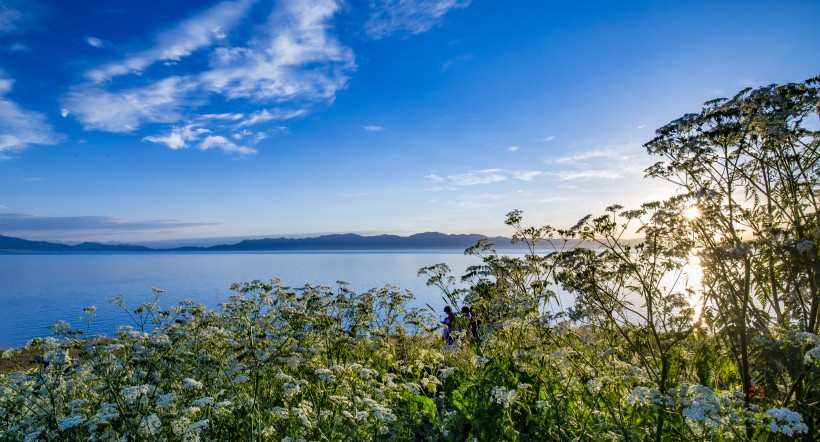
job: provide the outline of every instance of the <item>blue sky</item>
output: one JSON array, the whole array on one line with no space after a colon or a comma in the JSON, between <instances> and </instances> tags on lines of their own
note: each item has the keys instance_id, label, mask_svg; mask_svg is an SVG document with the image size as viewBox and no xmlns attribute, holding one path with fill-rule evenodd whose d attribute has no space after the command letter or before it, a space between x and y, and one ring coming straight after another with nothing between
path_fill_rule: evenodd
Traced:
<instances>
[{"instance_id":1,"label":"blue sky","mask_svg":"<svg viewBox=\"0 0 820 442\"><path fill-rule=\"evenodd\" d=\"M670 195L669 187L643 178L643 170L655 161L641 147L658 127L688 112L697 112L704 101L733 94L744 87L801 81L820 73L820 1L592 1L588 2L456 0L229 0L219 1L89 0L85 1L1 0L0 5L0 234L43 240L140 242L215 237L248 237L339 232L408 234L433 230L448 233L510 234L502 220L511 209L523 209L526 223L566 226L615 202L628 207Z\"/></svg>"}]
</instances>

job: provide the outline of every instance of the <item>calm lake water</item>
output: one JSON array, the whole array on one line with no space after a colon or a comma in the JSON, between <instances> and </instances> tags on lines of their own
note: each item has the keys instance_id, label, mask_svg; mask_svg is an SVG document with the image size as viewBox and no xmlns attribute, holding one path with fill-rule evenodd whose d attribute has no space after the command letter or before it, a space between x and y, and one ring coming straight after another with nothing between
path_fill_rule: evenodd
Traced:
<instances>
[{"instance_id":1,"label":"calm lake water","mask_svg":"<svg viewBox=\"0 0 820 442\"><path fill-rule=\"evenodd\" d=\"M10 254L0 255L0 348L22 346L33 337L50 336L50 326L59 320L65 320L75 328L86 327L80 319L84 307L97 306L97 317L91 322L90 333L111 335L117 326L131 324L127 314L108 301L121 294L131 309L153 298L152 287L167 290L160 298L162 307L169 307L184 299L190 299L216 310L232 293L229 288L233 283L278 278L287 286L300 287L308 283L336 287L339 280L349 282L351 289L360 292L390 284L412 291L417 298L414 306L423 307L426 301L438 309L444 304L437 289L425 285L427 279L416 275L420 268L438 263L447 263L459 277L468 266L481 262L477 258L463 255L461 250L448 251L368 252L266 252L186 253Z\"/></svg>"}]
</instances>

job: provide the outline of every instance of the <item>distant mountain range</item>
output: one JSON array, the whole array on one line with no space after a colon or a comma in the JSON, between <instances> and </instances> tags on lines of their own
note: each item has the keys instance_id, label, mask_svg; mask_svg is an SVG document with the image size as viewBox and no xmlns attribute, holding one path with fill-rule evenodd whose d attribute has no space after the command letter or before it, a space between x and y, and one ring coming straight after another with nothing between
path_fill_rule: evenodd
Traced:
<instances>
[{"instance_id":1,"label":"distant mountain range","mask_svg":"<svg viewBox=\"0 0 820 442\"><path fill-rule=\"evenodd\" d=\"M289 251L392 250L463 249L473 246L481 239L488 237L478 234L446 234L435 232L427 232L407 236L387 235L363 236L356 234L333 234L307 238L272 238L243 240L237 243L202 247L150 248L145 246L87 242L75 245L40 241L33 241L0 235L0 253L67 252L147 252L170 251ZM520 249L525 247L520 244L513 244L510 238L502 237L493 237L488 240L498 249Z\"/></svg>"}]
</instances>

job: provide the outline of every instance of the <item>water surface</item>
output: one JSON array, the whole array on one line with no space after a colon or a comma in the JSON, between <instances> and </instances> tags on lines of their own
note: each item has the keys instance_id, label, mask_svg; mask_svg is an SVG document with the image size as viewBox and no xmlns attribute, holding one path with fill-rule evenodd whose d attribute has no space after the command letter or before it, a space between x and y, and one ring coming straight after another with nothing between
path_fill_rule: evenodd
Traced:
<instances>
[{"instance_id":1,"label":"water surface","mask_svg":"<svg viewBox=\"0 0 820 442\"><path fill-rule=\"evenodd\" d=\"M233 283L278 278L287 286L300 287L308 283L336 287L339 280L349 282L351 290L364 291L390 284L412 291L417 297L414 307L429 303L438 309L444 304L437 289L426 286L426 278L417 276L419 268L443 262L448 264L459 277L468 266L481 262L477 258L463 255L461 250L444 251L348 252L250 252L134 253L0 254L0 348L22 346L31 338L50 335L50 326L59 320L66 320L74 329L86 326L80 318L84 307L97 306L97 317L91 323L90 332L111 335L117 326L131 323L127 314L108 301L121 294L131 309L153 298L152 287L166 290L159 303L164 307L172 306L185 298L215 309L231 295L230 287Z\"/></svg>"}]
</instances>

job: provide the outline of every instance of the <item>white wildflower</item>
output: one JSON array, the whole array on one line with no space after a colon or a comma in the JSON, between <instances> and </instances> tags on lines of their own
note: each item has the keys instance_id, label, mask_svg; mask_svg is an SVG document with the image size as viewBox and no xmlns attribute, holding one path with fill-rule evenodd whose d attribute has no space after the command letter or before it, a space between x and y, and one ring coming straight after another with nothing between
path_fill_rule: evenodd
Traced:
<instances>
[{"instance_id":1,"label":"white wildflower","mask_svg":"<svg viewBox=\"0 0 820 442\"><path fill-rule=\"evenodd\" d=\"M182 417L177 418L171 422L171 428L173 433L177 435L183 435L187 432L190 425L192 421L187 417Z\"/></svg>"},{"instance_id":2,"label":"white wildflower","mask_svg":"<svg viewBox=\"0 0 820 442\"><path fill-rule=\"evenodd\" d=\"M363 367L357 371L357 375L362 379L369 379L378 376L378 372L375 370L367 367Z\"/></svg>"},{"instance_id":3,"label":"white wildflower","mask_svg":"<svg viewBox=\"0 0 820 442\"><path fill-rule=\"evenodd\" d=\"M279 406L271 408L271 413L275 416L280 419L285 419L289 418L289 413L287 409Z\"/></svg>"},{"instance_id":4,"label":"white wildflower","mask_svg":"<svg viewBox=\"0 0 820 442\"><path fill-rule=\"evenodd\" d=\"M233 385L234 384L240 384L248 381L250 377L246 374L241 374L237 376L232 380Z\"/></svg>"},{"instance_id":5,"label":"white wildflower","mask_svg":"<svg viewBox=\"0 0 820 442\"><path fill-rule=\"evenodd\" d=\"M409 392L413 394L419 395L422 393L421 388L418 384L414 383L409 383L409 382L405 384L405 385Z\"/></svg>"},{"instance_id":6,"label":"white wildflower","mask_svg":"<svg viewBox=\"0 0 820 442\"><path fill-rule=\"evenodd\" d=\"M58 428L61 430L66 430L81 424L84 422L83 416L76 415L72 415L67 417L60 422L59 421Z\"/></svg>"},{"instance_id":7,"label":"white wildflower","mask_svg":"<svg viewBox=\"0 0 820 442\"><path fill-rule=\"evenodd\" d=\"M159 418L156 413L154 413L143 418L140 425L140 431L148 434L153 435L159 430L161 426L161 422Z\"/></svg>"},{"instance_id":8,"label":"white wildflower","mask_svg":"<svg viewBox=\"0 0 820 442\"><path fill-rule=\"evenodd\" d=\"M439 378L443 380L446 379L454 373L456 369L455 367L449 367L439 371Z\"/></svg>"},{"instance_id":9,"label":"white wildflower","mask_svg":"<svg viewBox=\"0 0 820 442\"><path fill-rule=\"evenodd\" d=\"M294 378L280 371L276 376L277 379L282 381L285 382L291 382L295 379Z\"/></svg>"},{"instance_id":10,"label":"white wildflower","mask_svg":"<svg viewBox=\"0 0 820 442\"><path fill-rule=\"evenodd\" d=\"M371 406L371 411L374 417L378 420L384 422L393 422L396 418L395 414L393 413L391 409L380 404L375 404Z\"/></svg>"},{"instance_id":11,"label":"white wildflower","mask_svg":"<svg viewBox=\"0 0 820 442\"><path fill-rule=\"evenodd\" d=\"M167 407L172 404L175 398L173 393L167 393L161 395L157 397L156 402L157 407L159 408L163 408Z\"/></svg>"},{"instance_id":12,"label":"white wildflower","mask_svg":"<svg viewBox=\"0 0 820 442\"><path fill-rule=\"evenodd\" d=\"M501 386L497 387L494 387L491 393L491 401L498 404L503 406L505 408L509 408L515 401L517 397L517 391L513 389L508 391L505 387Z\"/></svg>"},{"instance_id":13,"label":"white wildflower","mask_svg":"<svg viewBox=\"0 0 820 442\"><path fill-rule=\"evenodd\" d=\"M653 401L659 394L658 390L654 388L650 388L642 386L635 386L627 399L627 403L630 405L638 404L636 405L647 405L653 402Z\"/></svg>"},{"instance_id":14,"label":"white wildflower","mask_svg":"<svg viewBox=\"0 0 820 442\"><path fill-rule=\"evenodd\" d=\"M475 355L471 357L471 362L475 367L482 368L489 362L490 358L488 357L483 356L479 355Z\"/></svg>"},{"instance_id":15,"label":"white wildflower","mask_svg":"<svg viewBox=\"0 0 820 442\"><path fill-rule=\"evenodd\" d=\"M314 370L314 374L318 376L320 380L331 383L336 383L336 378L333 373L330 369L323 368Z\"/></svg>"},{"instance_id":16,"label":"white wildflower","mask_svg":"<svg viewBox=\"0 0 820 442\"><path fill-rule=\"evenodd\" d=\"M193 423L187 428L188 432L198 433L199 432L204 429L206 429L209 425L209 421L208 419L204 419Z\"/></svg>"},{"instance_id":17,"label":"white wildflower","mask_svg":"<svg viewBox=\"0 0 820 442\"><path fill-rule=\"evenodd\" d=\"M100 421L107 421L111 419L114 419L120 416L116 405L111 403L102 403L98 409L96 418Z\"/></svg>"},{"instance_id":18,"label":"white wildflower","mask_svg":"<svg viewBox=\"0 0 820 442\"><path fill-rule=\"evenodd\" d=\"M190 378L184 378L182 388L186 390L202 389L203 383Z\"/></svg>"},{"instance_id":19,"label":"white wildflower","mask_svg":"<svg viewBox=\"0 0 820 442\"><path fill-rule=\"evenodd\" d=\"M701 385L693 385L688 387L686 393L689 399L684 399L680 402L685 406L682 411L687 424L693 431L697 435L701 436L711 434L728 423L728 417L724 410L723 403L727 402L720 398L708 387Z\"/></svg>"},{"instance_id":20,"label":"white wildflower","mask_svg":"<svg viewBox=\"0 0 820 442\"><path fill-rule=\"evenodd\" d=\"M593 378L588 381L587 381L586 385L588 389L591 394L595 395L599 394L603 387L603 383L600 378Z\"/></svg>"},{"instance_id":21,"label":"white wildflower","mask_svg":"<svg viewBox=\"0 0 820 442\"><path fill-rule=\"evenodd\" d=\"M68 405L70 407L75 407L83 405L89 402L87 399L78 399L65 404Z\"/></svg>"},{"instance_id":22,"label":"white wildflower","mask_svg":"<svg viewBox=\"0 0 820 442\"><path fill-rule=\"evenodd\" d=\"M201 398L193 401L192 404L195 405L199 406L206 405L210 405L214 403L215 402L213 398L211 397L203 397Z\"/></svg>"},{"instance_id":23,"label":"white wildflower","mask_svg":"<svg viewBox=\"0 0 820 442\"><path fill-rule=\"evenodd\" d=\"M807 425L803 422L801 414L793 411L785 407L780 408L775 408L768 410L765 414L773 420L769 424L770 430L776 433L780 433L788 436L792 436L796 433L806 433L808 429Z\"/></svg>"}]
</instances>

